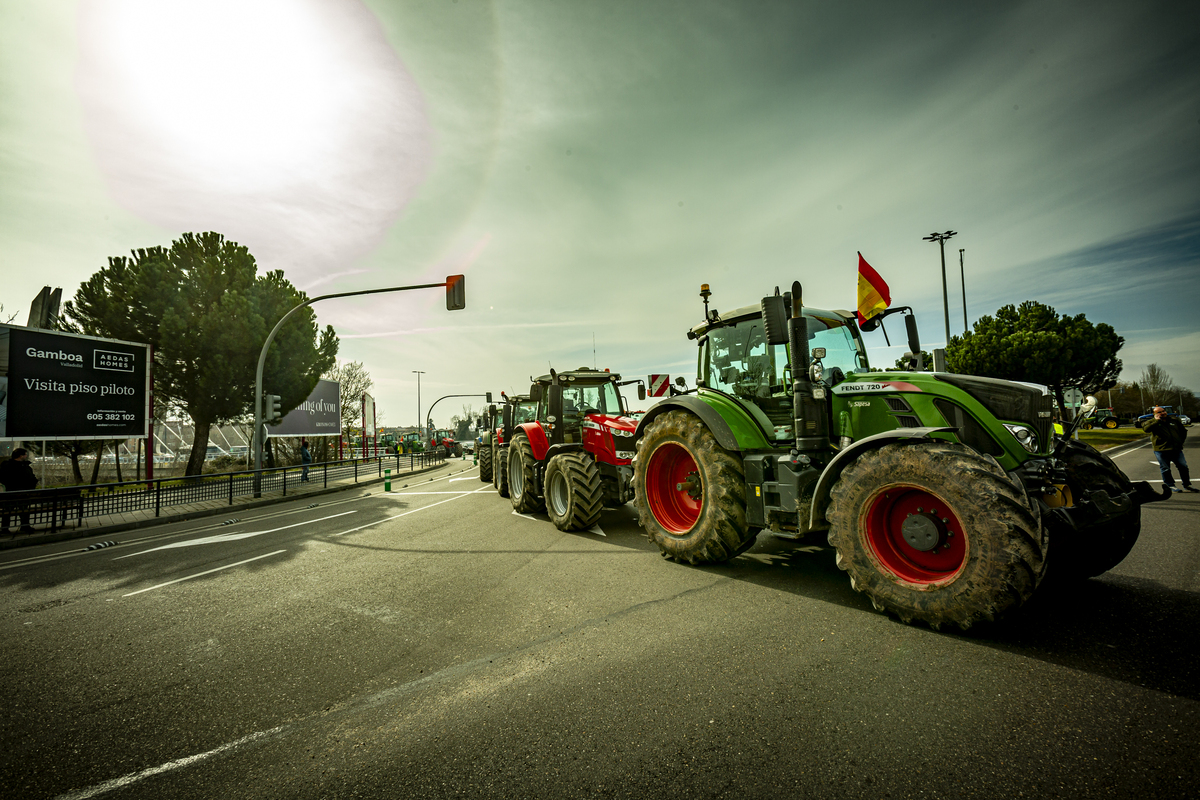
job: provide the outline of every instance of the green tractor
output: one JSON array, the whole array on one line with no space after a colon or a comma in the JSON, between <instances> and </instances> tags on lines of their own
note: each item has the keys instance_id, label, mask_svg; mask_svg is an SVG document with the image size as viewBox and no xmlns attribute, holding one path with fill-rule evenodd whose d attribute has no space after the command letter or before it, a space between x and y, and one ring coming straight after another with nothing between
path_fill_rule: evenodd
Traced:
<instances>
[{"instance_id":1,"label":"green tractor","mask_svg":"<svg viewBox=\"0 0 1200 800\"><path fill-rule=\"evenodd\" d=\"M637 426L634 489L640 524L665 557L693 564L727 561L752 547L760 530L793 540L819 533L835 549L837 564L876 607L904 621L967 628L977 621L994 619L1025 602L1043 581L1052 551L1054 580L1095 576L1115 566L1131 551L1140 530L1140 504L1165 498L1146 483L1132 484L1110 459L1085 444L1053 435L1051 394L1042 386L940 372L872 371L854 315L803 307L799 282L789 292L725 314L708 310L709 286L702 286L705 319L687 334L699 344L697 389L654 404ZM906 311L910 352L921 353L912 310L898 307L884 314ZM862 327L873 330L879 316Z\"/></svg>"},{"instance_id":2,"label":"green tractor","mask_svg":"<svg viewBox=\"0 0 1200 800\"><path fill-rule=\"evenodd\" d=\"M420 453L424 452L425 448L422 436L419 432L411 432L403 434L398 446L400 454L407 454Z\"/></svg>"}]
</instances>

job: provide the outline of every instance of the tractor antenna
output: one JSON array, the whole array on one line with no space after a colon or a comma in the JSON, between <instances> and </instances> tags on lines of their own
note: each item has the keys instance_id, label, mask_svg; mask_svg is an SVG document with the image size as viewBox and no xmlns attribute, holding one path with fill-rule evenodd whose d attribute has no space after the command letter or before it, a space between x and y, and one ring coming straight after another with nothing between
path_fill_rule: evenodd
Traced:
<instances>
[{"instance_id":1,"label":"tractor antenna","mask_svg":"<svg viewBox=\"0 0 1200 800\"><path fill-rule=\"evenodd\" d=\"M593 368L596 369L596 360L595 337L594 330L593 332L593 351L594 361Z\"/></svg>"}]
</instances>

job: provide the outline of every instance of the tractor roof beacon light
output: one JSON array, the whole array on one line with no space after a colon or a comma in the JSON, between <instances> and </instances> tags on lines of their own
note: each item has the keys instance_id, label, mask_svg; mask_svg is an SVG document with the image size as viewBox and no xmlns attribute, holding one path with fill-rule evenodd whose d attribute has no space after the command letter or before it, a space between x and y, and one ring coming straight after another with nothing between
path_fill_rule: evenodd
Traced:
<instances>
[{"instance_id":1,"label":"tractor roof beacon light","mask_svg":"<svg viewBox=\"0 0 1200 800\"><path fill-rule=\"evenodd\" d=\"M709 284L706 283L701 285L700 297L703 299L705 309L704 313L704 317L707 322L710 319L709 304L709 298L712 294L709 287Z\"/></svg>"}]
</instances>

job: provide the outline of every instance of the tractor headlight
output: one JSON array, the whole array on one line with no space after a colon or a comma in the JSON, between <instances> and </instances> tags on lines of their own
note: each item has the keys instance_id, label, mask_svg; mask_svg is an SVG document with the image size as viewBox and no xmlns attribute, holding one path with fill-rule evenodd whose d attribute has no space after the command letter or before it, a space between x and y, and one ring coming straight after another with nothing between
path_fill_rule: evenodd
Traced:
<instances>
[{"instance_id":1,"label":"tractor headlight","mask_svg":"<svg viewBox=\"0 0 1200 800\"><path fill-rule=\"evenodd\" d=\"M1026 426L1014 424L1004 424L1005 427L1028 452L1037 452L1038 442L1036 433Z\"/></svg>"},{"instance_id":2,"label":"tractor headlight","mask_svg":"<svg viewBox=\"0 0 1200 800\"><path fill-rule=\"evenodd\" d=\"M815 361L810 365L809 372L809 377L811 382L816 383L820 383L823 378L823 369L822 365L819 361Z\"/></svg>"}]
</instances>

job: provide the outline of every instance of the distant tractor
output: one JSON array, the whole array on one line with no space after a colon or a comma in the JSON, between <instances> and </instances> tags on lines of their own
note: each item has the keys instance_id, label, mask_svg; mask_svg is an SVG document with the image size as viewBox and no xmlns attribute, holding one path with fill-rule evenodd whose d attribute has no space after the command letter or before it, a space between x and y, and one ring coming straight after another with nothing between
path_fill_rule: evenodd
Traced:
<instances>
[{"instance_id":1,"label":"distant tractor","mask_svg":"<svg viewBox=\"0 0 1200 800\"><path fill-rule=\"evenodd\" d=\"M966 629L979 620L993 620L1028 600L1049 570L1060 580L1097 576L1121 562L1139 537L1141 504L1166 498L1144 482L1133 484L1110 459L1084 443L1053 435L1051 392L1037 385L941 372L873 372L853 313L803 307L799 282L790 291L726 313L708 310L709 286L703 285L704 319L687 333L700 347L696 390L652 405L637 427L634 490L641 525L665 557L692 564L728 561L752 547L760 530L797 541L813 534L826 538L855 590L867 594L875 608L907 621ZM906 311L910 353L921 353L912 311L897 307L883 314Z\"/></svg>"},{"instance_id":2,"label":"distant tractor","mask_svg":"<svg viewBox=\"0 0 1200 800\"><path fill-rule=\"evenodd\" d=\"M510 501L518 514L546 510L556 527L564 531L586 530L596 524L604 506L617 507L629 501L633 495L633 438L636 422L630 418L618 387L637 382L639 399L645 399L645 384L639 380L622 382L617 374L584 367L560 374L554 371L535 380L530 391L530 399L538 402L536 420L515 425L506 463Z\"/></svg>"},{"instance_id":3,"label":"distant tractor","mask_svg":"<svg viewBox=\"0 0 1200 800\"><path fill-rule=\"evenodd\" d=\"M1081 427L1085 429L1098 428L1102 428L1112 430L1120 427L1120 420L1117 416L1112 408L1102 409L1097 408L1089 418L1082 423Z\"/></svg>"},{"instance_id":4,"label":"distant tractor","mask_svg":"<svg viewBox=\"0 0 1200 800\"><path fill-rule=\"evenodd\" d=\"M424 452L425 446L421 434L417 432L404 433L398 444L399 453L405 454L420 453Z\"/></svg>"},{"instance_id":5,"label":"distant tractor","mask_svg":"<svg viewBox=\"0 0 1200 800\"><path fill-rule=\"evenodd\" d=\"M428 445L429 452L438 452L444 457L448 457L452 455L456 457L460 457L463 451L462 446L456 439L452 431L445 429L438 429L434 433Z\"/></svg>"}]
</instances>

